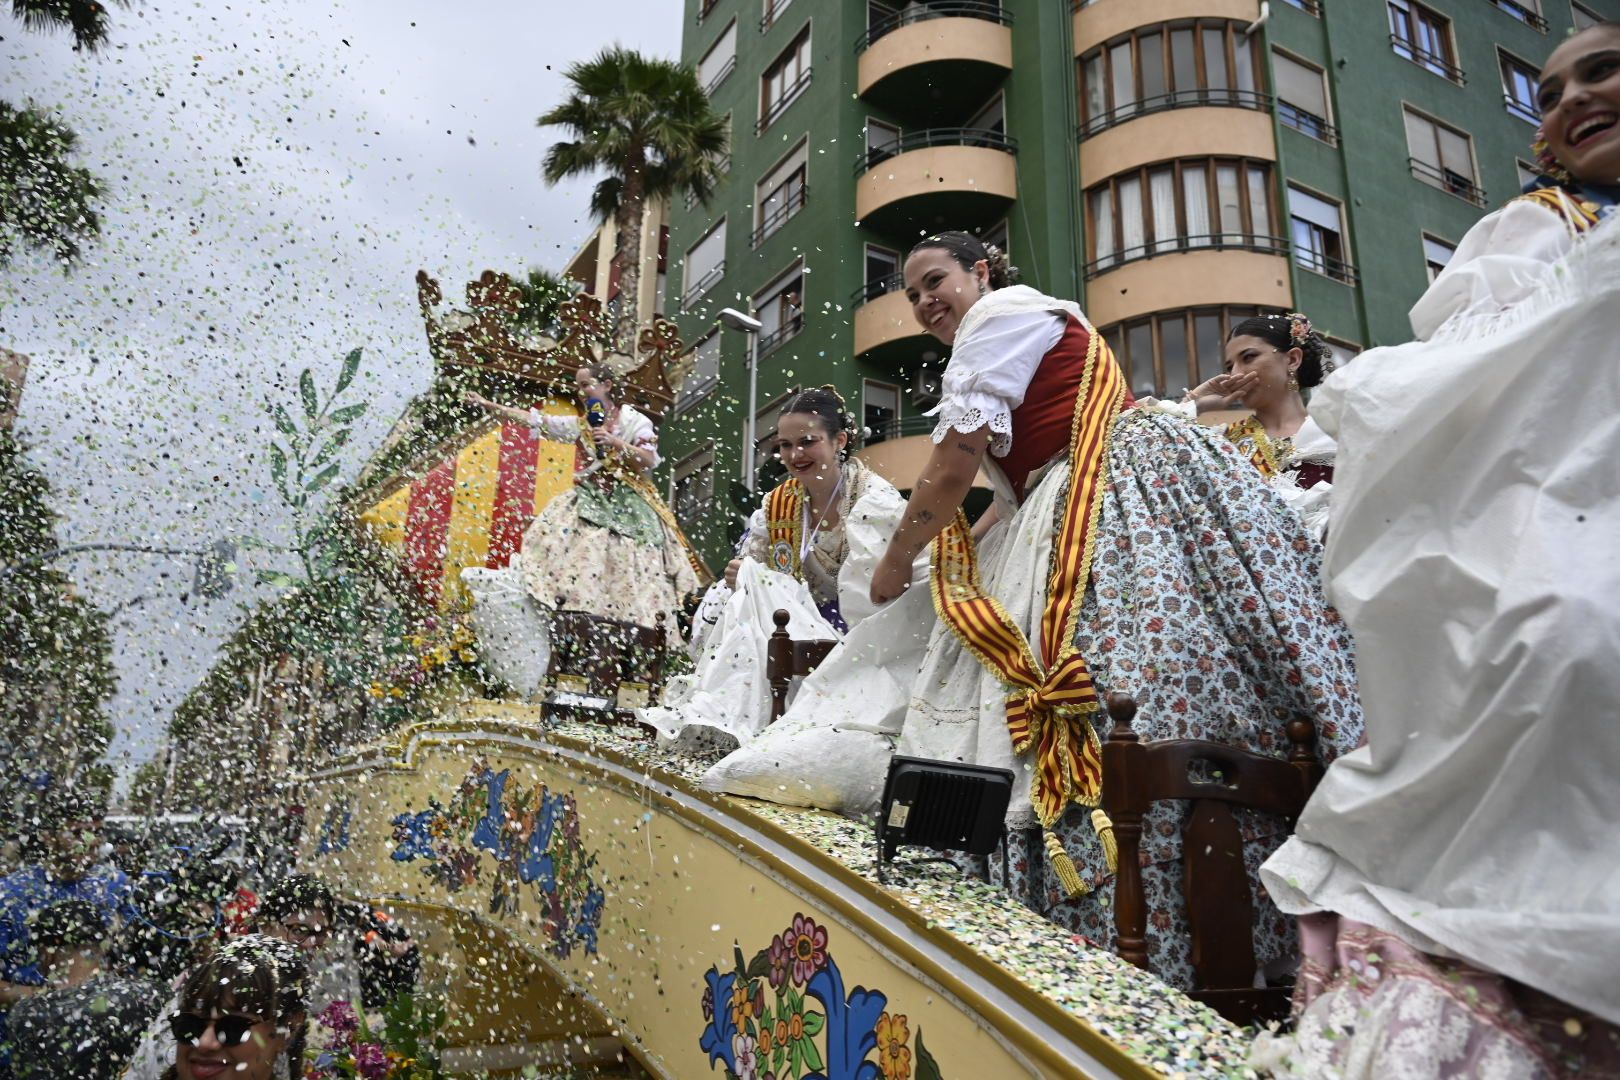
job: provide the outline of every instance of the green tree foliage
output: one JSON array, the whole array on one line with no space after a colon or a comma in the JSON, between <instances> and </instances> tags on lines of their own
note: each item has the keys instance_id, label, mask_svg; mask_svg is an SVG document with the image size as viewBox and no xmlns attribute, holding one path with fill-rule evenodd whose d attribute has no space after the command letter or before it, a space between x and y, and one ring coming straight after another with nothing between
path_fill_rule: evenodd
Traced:
<instances>
[{"instance_id":1,"label":"green tree foliage","mask_svg":"<svg viewBox=\"0 0 1620 1080\"><path fill-rule=\"evenodd\" d=\"M11 0L12 13L30 30L38 31L71 30L75 48L93 52L106 43L109 30L109 5L98 0ZM120 6L128 6L121 0L110 0Z\"/></svg>"},{"instance_id":2,"label":"green tree foliage","mask_svg":"<svg viewBox=\"0 0 1620 1080\"><path fill-rule=\"evenodd\" d=\"M572 280L540 268L529 268L525 277L514 282L521 295L521 304L515 321L517 328L530 330L555 338L560 336L559 316L562 306L579 291L579 286Z\"/></svg>"},{"instance_id":3,"label":"green tree foliage","mask_svg":"<svg viewBox=\"0 0 1620 1080\"><path fill-rule=\"evenodd\" d=\"M573 64L564 72L573 89L565 100L538 118L539 125L563 127L569 138L551 146L544 157L542 173L546 183L554 185L568 178L606 173L593 190L591 208L599 221L615 220L622 303L613 334L619 350L632 355L640 315L637 306L642 256L641 237L647 200L689 195L706 205L720 176L719 163L728 148L726 122L712 107L692 67L651 57L614 45L591 59Z\"/></svg>"}]
</instances>

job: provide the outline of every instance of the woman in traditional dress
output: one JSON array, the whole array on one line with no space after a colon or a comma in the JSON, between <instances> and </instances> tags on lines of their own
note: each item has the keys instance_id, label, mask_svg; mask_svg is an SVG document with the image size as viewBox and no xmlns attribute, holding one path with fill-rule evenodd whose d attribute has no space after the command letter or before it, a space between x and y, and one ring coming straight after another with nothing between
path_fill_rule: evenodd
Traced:
<instances>
[{"instance_id":1,"label":"woman in traditional dress","mask_svg":"<svg viewBox=\"0 0 1620 1080\"><path fill-rule=\"evenodd\" d=\"M597 409L602 422L587 424L578 416L549 416L534 408L523 412L470 393L466 399L506 418L531 425L543 439L577 444L573 488L554 497L525 531L519 553L513 557L529 595L543 608L574 610L652 628L662 612L673 643L679 640L675 615L685 595L696 590L704 570L665 503L645 478L659 462L656 429L650 419L631 406L614 402L612 377L603 366L583 366L575 372L576 394L587 419Z\"/></svg>"},{"instance_id":2,"label":"woman in traditional dress","mask_svg":"<svg viewBox=\"0 0 1620 1080\"><path fill-rule=\"evenodd\" d=\"M1336 448L1333 441L1308 414L1302 391L1317 386L1332 368L1330 349L1304 314L1267 314L1243 320L1233 327L1225 344L1224 371L1187 393L1179 407L1193 415L1239 407L1252 409L1252 415L1224 426L1225 434L1299 513L1318 540L1325 536Z\"/></svg>"},{"instance_id":3,"label":"woman in traditional dress","mask_svg":"<svg viewBox=\"0 0 1620 1080\"><path fill-rule=\"evenodd\" d=\"M1165 411L1128 408L1124 375L1077 305L1011 283L1004 258L963 232L924 239L905 261L905 284L919 323L951 348L931 457L873 578L872 598L895 603L855 629L837 654L807 679L788 717L710 770L705 783L728 791L865 813L875 808L895 734L902 754L1010 768L1014 774L1015 873L1006 886L1033 908L1105 946L1112 940L1112 871L1091 810L1101 796L1098 728L1106 732L1102 692L1126 691L1139 701L1136 729L1146 739L1203 738L1282 756L1289 720L1312 719L1324 760L1357 744L1361 731L1349 638L1318 592L1318 548L1296 516L1220 432ZM1191 985L1178 859L1183 804L1156 805L1144 827L1150 963L1168 982ZM1263 963L1290 951L1288 923L1257 896L1257 951ZM1251 868L1274 850L1287 826L1280 819L1248 814L1243 822ZM970 534L959 506L981 465L996 485L996 503ZM932 620L924 590L908 590L913 559L931 547ZM1039 825L1046 838L1031 851L1027 829ZM921 638L908 670L895 660ZM869 653L850 648L864 632L872 637Z\"/></svg>"},{"instance_id":4,"label":"woman in traditional dress","mask_svg":"<svg viewBox=\"0 0 1620 1080\"><path fill-rule=\"evenodd\" d=\"M1541 128L1559 178L1482 219L1411 313L1417 342L1366 352L1313 395L1312 412L1340 442L1327 586L1359 638L1368 745L1330 767L1291 839L1261 871L1282 909L1299 914L1304 951L1294 1035L1264 1044L1256 1058L1282 1075L1304 1077L1620 1076L1620 784L1620 727L1613 722L1620 691L1620 562L1613 553L1620 530L1620 388L1614 356L1620 333L1620 228L1615 223L1620 157L1620 25L1588 28L1556 48L1540 75Z\"/></svg>"},{"instance_id":5,"label":"woman in traditional dress","mask_svg":"<svg viewBox=\"0 0 1620 1080\"><path fill-rule=\"evenodd\" d=\"M733 744L746 741L769 722L771 698L765 675L766 651L776 609L789 610L788 634L798 640L837 639L874 609L868 596L872 571L903 511L904 501L894 487L848 453L852 421L836 389L826 386L794 393L779 414L774 452L790 474L753 514L738 556L727 566L724 581L711 586L694 619L694 673L673 678L665 689L663 706L639 711L638 718L656 728L666 738L687 741L716 738Z\"/></svg>"}]
</instances>

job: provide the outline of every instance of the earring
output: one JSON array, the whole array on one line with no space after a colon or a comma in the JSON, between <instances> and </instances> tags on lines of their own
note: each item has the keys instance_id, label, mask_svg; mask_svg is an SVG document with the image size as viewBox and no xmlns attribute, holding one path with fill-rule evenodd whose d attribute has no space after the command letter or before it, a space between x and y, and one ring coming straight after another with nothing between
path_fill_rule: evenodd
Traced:
<instances>
[{"instance_id":1,"label":"earring","mask_svg":"<svg viewBox=\"0 0 1620 1080\"><path fill-rule=\"evenodd\" d=\"M1290 391L1298 392L1301 388L1296 373L1290 372L1287 386Z\"/></svg>"},{"instance_id":2,"label":"earring","mask_svg":"<svg viewBox=\"0 0 1620 1080\"><path fill-rule=\"evenodd\" d=\"M987 290L985 284L981 281L979 285L978 291L980 296L983 296L987 294Z\"/></svg>"}]
</instances>

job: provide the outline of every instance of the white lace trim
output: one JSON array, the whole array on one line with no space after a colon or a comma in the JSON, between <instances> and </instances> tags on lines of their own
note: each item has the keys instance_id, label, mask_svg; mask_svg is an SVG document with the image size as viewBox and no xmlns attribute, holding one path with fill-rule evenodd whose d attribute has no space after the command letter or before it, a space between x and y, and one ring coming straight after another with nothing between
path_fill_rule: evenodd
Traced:
<instances>
[{"instance_id":1,"label":"white lace trim","mask_svg":"<svg viewBox=\"0 0 1620 1080\"><path fill-rule=\"evenodd\" d=\"M1004 457L1010 452L1012 444L1012 426L1011 411L1004 400L990 395L976 394L949 398L935 410L939 417L931 436L932 442L937 445L953 430L963 433L970 433L988 426L991 432L990 453L997 458Z\"/></svg>"}]
</instances>

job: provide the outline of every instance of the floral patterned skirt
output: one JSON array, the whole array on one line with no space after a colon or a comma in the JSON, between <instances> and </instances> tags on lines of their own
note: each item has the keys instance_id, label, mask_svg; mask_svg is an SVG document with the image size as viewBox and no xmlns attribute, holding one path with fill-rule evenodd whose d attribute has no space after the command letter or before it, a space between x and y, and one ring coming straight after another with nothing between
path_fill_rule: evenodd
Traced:
<instances>
[{"instance_id":1,"label":"floral patterned skirt","mask_svg":"<svg viewBox=\"0 0 1620 1080\"><path fill-rule=\"evenodd\" d=\"M1283 758L1288 720L1304 715L1316 724L1318 753L1324 763L1355 747L1363 736L1350 636L1319 588L1320 549L1299 518L1219 432L1158 410L1132 409L1116 421L1090 579L1076 639L1100 692L1126 691L1139 703L1134 728L1142 739L1203 739ZM1065 899L1036 833L1013 830L1010 890L1026 904L1102 947L1114 947L1113 880L1087 810L1073 806L1056 830L1092 891L1076 899ZM1157 803L1144 819L1142 849L1150 966L1165 981L1186 989L1193 985L1179 854L1187 803ZM949 636L938 636L916 685L906 724L970 725L975 729L959 758L986 761L969 744L1007 738L999 713L1004 695L996 681ZM1051 544L1033 543L1060 506L1060 469L1032 492L999 545L987 545L983 566L987 586L1030 631L1039 617ZM1297 951L1290 923L1264 895L1257 867L1282 841L1286 823L1268 815L1239 812L1254 900L1257 963L1263 964ZM1107 738L1109 720L1099 712L1094 722L1100 740ZM990 858L992 881L1001 881L999 856Z\"/></svg>"}]
</instances>

